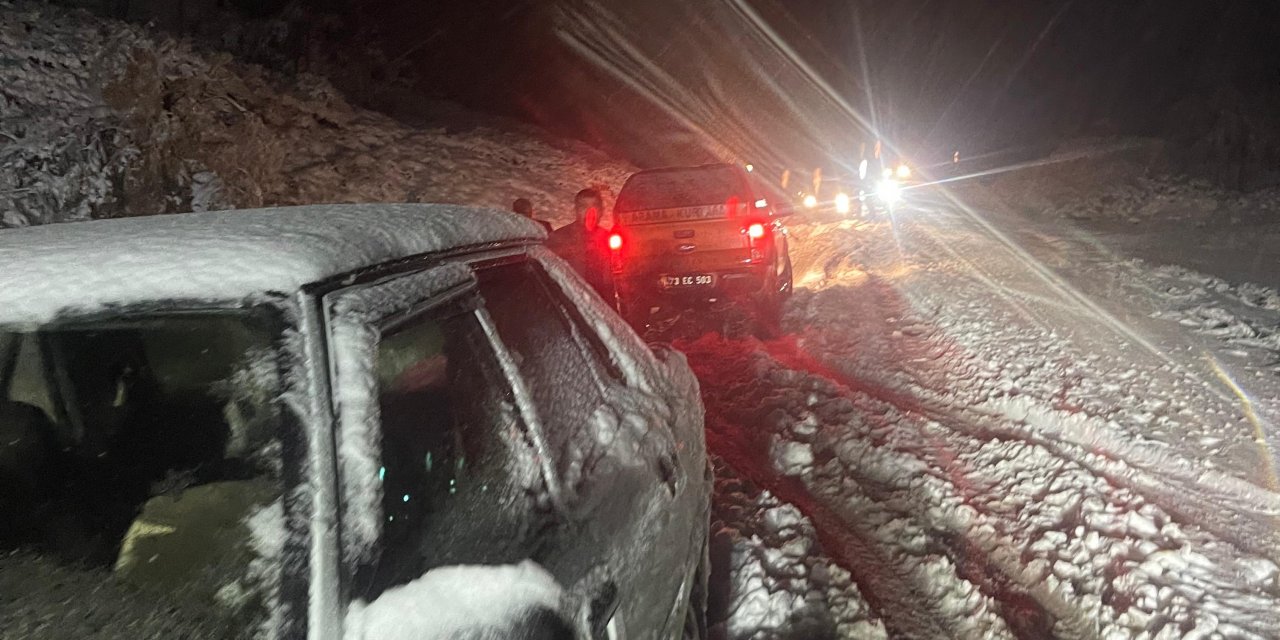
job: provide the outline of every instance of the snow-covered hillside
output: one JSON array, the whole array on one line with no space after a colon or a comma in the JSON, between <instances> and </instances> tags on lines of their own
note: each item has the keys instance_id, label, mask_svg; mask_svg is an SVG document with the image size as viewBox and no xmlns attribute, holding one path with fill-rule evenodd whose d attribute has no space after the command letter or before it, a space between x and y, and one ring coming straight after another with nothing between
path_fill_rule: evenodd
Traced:
<instances>
[{"instance_id":1,"label":"snow-covered hillside","mask_svg":"<svg viewBox=\"0 0 1280 640\"><path fill-rule=\"evenodd\" d=\"M530 198L541 216L560 223L569 220L573 193L586 186L615 190L629 169L584 146L480 126L458 131L416 129L351 105L319 77L287 78L147 32L142 28L26 0L0 3L0 174L0 208L6 226L179 211L315 203L405 201L473 204L507 208L516 197Z\"/></svg>"}]
</instances>

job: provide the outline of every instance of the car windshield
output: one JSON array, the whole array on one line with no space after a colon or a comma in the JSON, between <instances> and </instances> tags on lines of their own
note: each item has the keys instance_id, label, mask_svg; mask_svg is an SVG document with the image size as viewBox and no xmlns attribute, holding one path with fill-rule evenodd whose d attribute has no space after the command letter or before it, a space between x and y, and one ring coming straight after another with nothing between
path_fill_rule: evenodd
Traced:
<instances>
[{"instance_id":1,"label":"car windshield","mask_svg":"<svg viewBox=\"0 0 1280 640\"><path fill-rule=\"evenodd\" d=\"M625 184L619 194L616 205L617 212L625 212L724 204L732 198L743 198L744 184L736 170L731 166L724 165L674 170L662 170L635 174Z\"/></svg>"},{"instance_id":2,"label":"car windshield","mask_svg":"<svg viewBox=\"0 0 1280 640\"><path fill-rule=\"evenodd\" d=\"M83 635L61 626L59 637L252 637L271 620L273 586L279 582L270 559L283 536L280 497L280 385L272 324L266 314L251 312L209 312L106 319L0 331L0 617L13 637L37 637L51 615L83 626Z\"/></svg>"}]
</instances>

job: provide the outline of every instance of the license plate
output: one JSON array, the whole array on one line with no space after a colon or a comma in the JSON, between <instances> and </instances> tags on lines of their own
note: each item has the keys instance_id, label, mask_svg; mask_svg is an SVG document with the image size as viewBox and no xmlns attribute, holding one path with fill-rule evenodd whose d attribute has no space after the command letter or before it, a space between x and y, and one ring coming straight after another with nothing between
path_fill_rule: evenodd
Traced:
<instances>
[{"instance_id":1,"label":"license plate","mask_svg":"<svg viewBox=\"0 0 1280 640\"><path fill-rule=\"evenodd\" d=\"M668 288L681 287L711 286L714 282L714 276L709 274L693 274L689 275L661 276L661 285Z\"/></svg>"}]
</instances>

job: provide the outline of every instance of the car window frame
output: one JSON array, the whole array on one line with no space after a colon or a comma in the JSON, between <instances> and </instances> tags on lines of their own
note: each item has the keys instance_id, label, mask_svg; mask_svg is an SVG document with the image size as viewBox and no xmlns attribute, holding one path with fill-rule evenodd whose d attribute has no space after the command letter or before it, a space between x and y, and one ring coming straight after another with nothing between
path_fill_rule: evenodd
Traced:
<instances>
[{"instance_id":1,"label":"car window frame","mask_svg":"<svg viewBox=\"0 0 1280 640\"><path fill-rule=\"evenodd\" d=\"M349 286L329 290L317 298L320 304L320 319L324 338L328 380L327 401L333 419L332 436L335 443L333 473L337 490L334 516L339 547L338 596L343 607L351 602L351 587L358 565L350 556L352 543L373 544L377 541L355 540L358 536L350 529L352 522L348 515L360 502L355 500L342 466L341 452L342 448L341 433L344 429L344 410L339 393L345 374L339 371L339 350L346 347L337 333L343 320L335 308L345 296L355 296L416 277L425 277L441 268L439 262L416 270L389 274L384 277ZM359 318L359 323L375 331L379 338L384 327L427 313L474 289L474 283L462 282L437 291L426 290L410 299L406 310L378 310L365 307L361 311L374 317ZM376 362L376 354L371 352L360 356L372 363ZM377 397L363 399L377 407ZM381 438L381 423L377 437ZM376 341L371 347L376 348Z\"/></svg>"},{"instance_id":2,"label":"car window frame","mask_svg":"<svg viewBox=\"0 0 1280 640\"><path fill-rule=\"evenodd\" d=\"M610 353L623 375L622 382L624 386L648 393L658 393L655 378L659 367L651 346L618 316L615 309L598 298L587 294L579 275L553 252L544 246L530 249L528 253L530 259L538 262L558 292L572 303L582 316L585 323L607 349L609 344L617 346Z\"/></svg>"},{"instance_id":3,"label":"car window frame","mask_svg":"<svg viewBox=\"0 0 1280 640\"><path fill-rule=\"evenodd\" d=\"M451 290L412 306L410 310L382 318L376 325L379 332L379 338L376 344L379 349L385 339L398 335L401 330L412 330L415 324L425 319L444 320L469 316L474 322L483 346L489 350L488 354L497 366L492 373L497 376L497 383L503 385L517 405L515 409L516 428L527 434L529 430L519 406L515 386L500 362L500 354L480 316L483 306L482 298L472 285L461 289ZM471 353L475 357L487 357L482 353ZM379 429L383 427L380 416ZM381 403L381 392L377 399ZM385 432L380 434L385 439Z\"/></svg>"},{"instance_id":4,"label":"car window frame","mask_svg":"<svg viewBox=\"0 0 1280 640\"><path fill-rule=\"evenodd\" d=\"M342 418L337 390L341 377L337 370L334 302L345 293L390 285L400 280L426 275L445 268L464 268L471 278L461 283L435 292L427 291L411 300L408 310L379 314L363 321L381 333L383 327L394 327L433 312L443 306L463 300L475 300L468 312L475 317L485 341L499 365L499 371L505 383L512 389L518 417L525 434L533 444L540 462L538 467L553 507L559 516L567 512L560 497L559 478L547 455L545 432L532 405L531 396L515 364L510 352L498 338L496 329L484 306L476 284L475 273L466 259L422 262L417 269L387 273L380 278L364 280L350 286L327 289L320 295L315 296L324 344L321 350L327 362L328 386L325 402L332 418L331 432L334 444L333 469L336 498L333 513L337 534L337 605L345 610L353 601L352 589L359 563L348 557L348 542L342 539L349 534L346 518L351 506L339 459L339 433ZM523 248L484 254L492 258L523 254ZM377 357L369 353L370 360Z\"/></svg>"},{"instance_id":5,"label":"car window frame","mask_svg":"<svg viewBox=\"0 0 1280 640\"><path fill-rule=\"evenodd\" d=\"M532 266L533 276L557 310L557 314L565 324L577 348L592 371L592 380L602 394L606 394L609 384L626 385L627 380L621 364L570 297L564 292L561 285L538 259L523 252L518 254L476 259L467 263L478 276L482 270L515 264L526 264Z\"/></svg>"},{"instance_id":6,"label":"car window frame","mask_svg":"<svg viewBox=\"0 0 1280 640\"><path fill-rule=\"evenodd\" d=\"M9 397L17 368L22 345L22 340L16 339L10 344L0 344L0 399Z\"/></svg>"}]
</instances>

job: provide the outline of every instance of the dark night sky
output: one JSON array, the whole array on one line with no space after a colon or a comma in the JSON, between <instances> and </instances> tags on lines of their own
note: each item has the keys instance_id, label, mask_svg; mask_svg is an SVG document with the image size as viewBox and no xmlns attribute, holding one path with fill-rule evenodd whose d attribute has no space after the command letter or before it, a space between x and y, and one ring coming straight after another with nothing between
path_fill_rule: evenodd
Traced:
<instances>
[{"instance_id":1,"label":"dark night sky","mask_svg":"<svg viewBox=\"0 0 1280 640\"><path fill-rule=\"evenodd\" d=\"M1062 136L1125 133L1150 135L1185 132L1189 119L1205 129L1214 109L1258 101L1269 104L1280 81L1280 9L1272 2L1174 2L1167 0L1028 2L1021 0L898 0L891 2L836 2L829 0L752 0L750 5L852 107L869 118L867 87L884 134L917 154L945 156L954 145L975 151L1050 144ZM733 150L760 155L760 146L790 157L851 148L865 134L761 37L728 1L624 0L537 2L439 0L430 4L403 0L354 0L381 46L411 62L421 88L486 111L512 115L650 164L689 154L687 140L653 134L694 125ZM634 48L614 73L608 73L566 44L564 34L591 42L605 59ZM649 61L667 75L664 82L653 82L640 60ZM629 84L639 81L660 88L646 97ZM743 141L768 136L763 145ZM864 74L858 51L867 57Z\"/></svg>"},{"instance_id":2,"label":"dark night sky","mask_svg":"<svg viewBox=\"0 0 1280 640\"><path fill-rule=\"evenodd\" d=\"M325 58L310 62L365 104L411 119L432 119L419 96L441 97L480 111L515 117L561 135L581 139L642 165L694 161L715 155L800 164L852 157L871 123L888 139L921 159L946 157L955 146L971 154L1014 147L1035 154L1070 136L1131 134L1169 136L1188 148L1238 145L1240 140L1259 141L1244 153L1261 161L1280 160L1274 117L1280 76L1280 3L1267 1L1181 2L1170 0L692 0L314 0L301 6L232 0L186 0L255 7L255 12L288 16L303 37L291 39L292 55ZM135 12L158 0L131 0Z\"/></svg>"}]
</instances>

